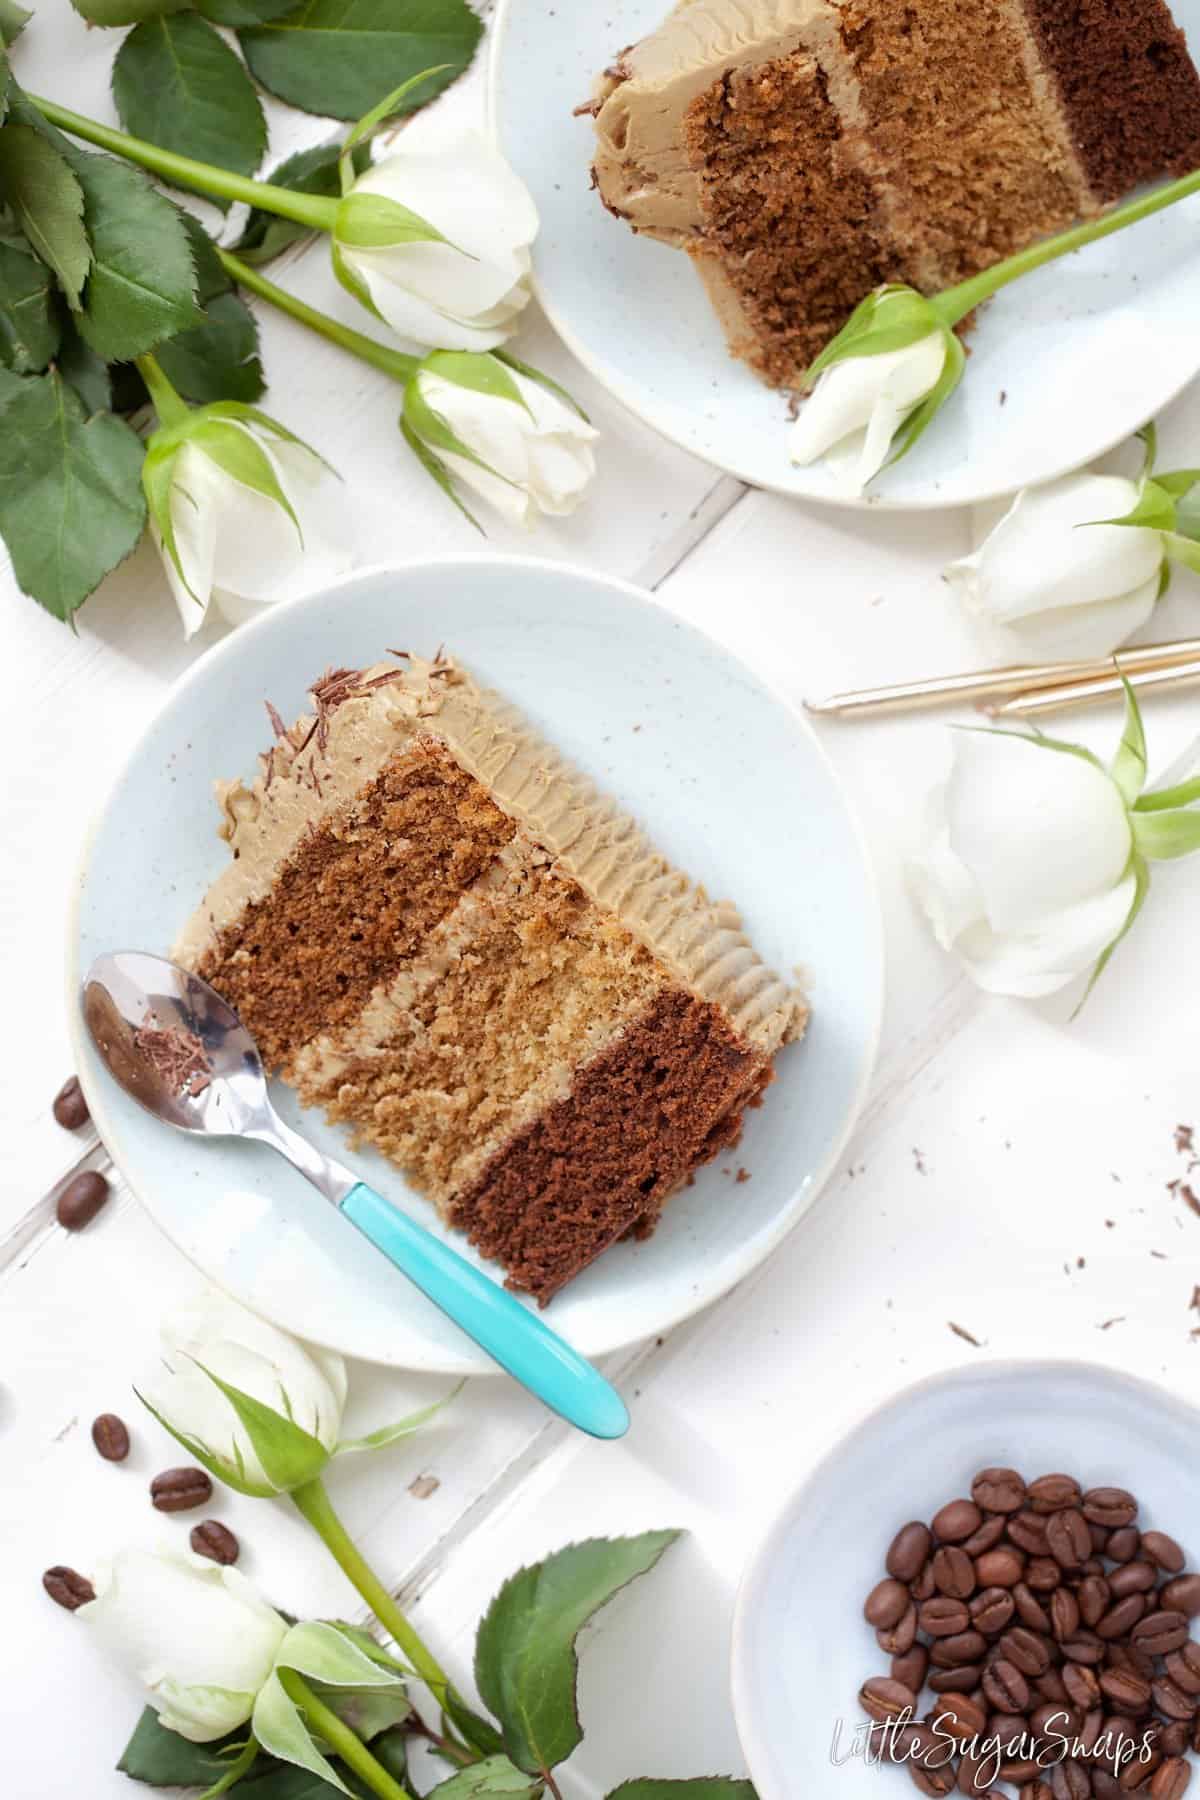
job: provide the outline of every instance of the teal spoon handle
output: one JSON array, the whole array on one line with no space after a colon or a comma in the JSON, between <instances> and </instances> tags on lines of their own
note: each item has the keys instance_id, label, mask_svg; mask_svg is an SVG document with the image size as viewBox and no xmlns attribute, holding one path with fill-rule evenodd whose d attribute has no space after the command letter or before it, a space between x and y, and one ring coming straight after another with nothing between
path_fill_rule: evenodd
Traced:
<instances>
[{"instance_id":1,"label":"teal spoon handle","mask_svg":"<svg viewBox=\"0 0 1200 1800\"><path fill-rule=\"evenodd\" d=\"M621 1397L605 1378L525 1306L467 1260L361 1182L341 1202L340 1211L437 1306L452 1319L503 1368L554 1411L586 1433L601 1439L618 1439L629 1429L629 1415Z\"/></svg>"}]
</instances>

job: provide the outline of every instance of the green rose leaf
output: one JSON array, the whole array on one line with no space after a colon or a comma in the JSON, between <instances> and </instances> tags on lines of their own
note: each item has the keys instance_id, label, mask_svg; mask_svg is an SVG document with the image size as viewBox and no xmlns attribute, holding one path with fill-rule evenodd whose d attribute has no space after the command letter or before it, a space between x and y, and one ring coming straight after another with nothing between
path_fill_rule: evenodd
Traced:
<instances>
[{"instance_id":1,"label":"green rose leaf","mask_svg":"<svg viewBox=\"0 0 1200 1800\"><path fill-rule=\"evenodd\" d=\"M488 1800L492 1796L507 1796L514 1800L530 1800L544 1791L544 1784L540 1776L531 1776L519 1770L504 1755L495 1755L481 1762L460 1770L436 1786L426 1800L477 1800Z\"/></svg>"},{"instance_id":2,"label":"green rose leaf","mask_svg":"<svg viewBox=\"0 0 1200 1800\"><path fill-rule=\"evenodd\" d=\"M118 111L127 131L173 152L249 176L257 169L266 148L267 132L262 107L244 66L211 24L191 13L144 22L126 37L114 62L112 88Z\"/></svg>"},{"instance_id":3,"label":"green rose leaf","mask_svg":"<svg viewBox=\"0 0 1200 1800\"><path fill-rule=\"evenodd\" d=\"M343 145L335 140L300 152L288 158L266 177L271 184L322 197L335 198L341 194L338 167ZM296 222L279 218L256 208L250 211L242 235L232 247L239 259L253 266L267 263L292 243L310 234L306 227ZM361 173L370 161L370 145L362 144L352 153L355 173Z\"/></svg>"},{"instance_id":4,"label":"green rose leaf","mask_svg":"<svg viewBox=\"0 0 1200 1800\"><path fill-rule=\"evenodd\" d=\"M576 1639L580 1630L624 1585L652 1568L679 1534L668 1529L620 1539L595 1539L567 1547L538 1564L518 1571L499 1591L479 1627L475 1655L475 1679L482 1698L501 1725L509 1759L529 1774L545 1773L567 1758L582 1740L576 1697L577 1667Z\"/></svg>"},{"instance_id":5,"label":"green rose leaf","mask_svg":"<svg viewBox=\"0 0 1200 1800\"><path fill-rule=\"evenodd\" d=\"M607 1796L607 1800L757 1800L756 1791L748 1780L725 1777L698 1777L687 1779L640 1778L624 1782Z\"/></svg>"},{"instance_id":6,"label":"green rose leaf","mask_svg":"<svg viewBox=\"0 0 1200 1800\"><path fill-rule=\"evenodd\" d=\"M240 31L240 40L249 68L261 85L282 100L310 112L355 122L405 81L438 65L442 72L419 91L424 99L432 98L470 65L483 25L465 0L409 0L402 6L394 0L306 0L302 6L279 19Z\"/></svg>"},{"instance_id":7,"label":"green rose leaf","mask_svg":"<svg viewBox=\"0 0 1200 1800\"><path fill-rule=\"evenodd\" d=\"M107 27L135 24L161 15L178 13L191 5L191 0L70 0L74 9L91 24Z\"/></svg>"},{"instance_id":8,"label":"green rose leaf","mask_svg":"<svg viewBox=\"0 0 1200 1800\"><path fill-rule=\"evenodd\" d=\"M24 378L0 369L0 532L9 550L19 585L57 618L68 620L103 578L133 550L142 532L146 513L140 478L144 446L126 423L105 412L88 419L80 399L56 371Z\"/></svg>"},{"instance_id":9,"label":"green rose leaf","mask_svg":"<svg viewBox=\"0 0 1200 1800\"><path fill-rule=\"evenodd\" d=\"M444 1715L456 1728L466 1743L487 1758L503 1752L503 1739L492 1724L468 1706L452 1688L445 1692L443 1707Z\"/></svg>"},{"instance_id":10,"label":"green rose leaf","mask_svg":"<svg viewBox=\"0 0 1200 1800\"><path fill-rule=\"evenodd\" d=\"M12 44L19 35L30 18L33 14L14 0L0 0L0 43L6 47Z\"/></svg>"},{"instance_id":11,"label":"green rose leaf","mask_svg":"<svg viewBox=\"0 0 1200 1800\"><path fill-rule=\"evenodd\" d=\"M0 187L20 227L34 251L54 272L72 308L78 308L92 258L84 223L84 193L65 156L30 124L11 121L0 132Z\"/></svg>"},{"instance_id":12,"label":"green rose leaf","mask_svg":"<svg viewBox=\"0 0 1200 1800\"><path fill-rule=\"evenodd\" d=\"M45 368L57 350L60 342L60 327L54 303L54 284L49 271L39 260L0 242L0 363L19 374L39 372Z\"/></svg>"},{"instance_id":13,"label":"green rose leaf","mask_svg":"<svg viewBox=\"0 0 1200 1800\"><path fill-rule=\"evenodd\" d=\"M157 1787L207 1787L219 1779L246 1738L246 1727L239 1728L222 1739L206 1743L192 1743L160 1724L157 1714L147 1705L116 1767L132 1779Z\"/></svg>"},{"instance_id":14,"label":"green rose leaf","mask_svg":"<svg viewBox=\"0 0 1200 1800\"><path fill-rule=\"evenodd\" d=\"M295 0L194 0L195 10L213 23L230 28L238 28L263 23L278 18L294 9Z\"/></svg>"},{"instance_id":15,"label":"green rose leaf","mask_svg":"<svg viewBox=\"0 0 1200 1800\"><path fill-rule=\"evenodd\" d=\"M95 352L107 361L130 361L168 338L201 322L202 316L194 301L195 272L188 236L177 208L135 168L108 157L73 151L67 154L85 195L84 219L91 242L93 261L79 321L81 333Z\"/></svg>"},{"instance_id":16,"label":"green rose leaf","mask_svg":"<svg viewBox=\"0 0 1200 1800\"><path fill-rule=\"evenodd\" d=\"M79 397L88 415L112 410L112 381L107 363L96 355L79 335L73 323L69 321L63 327L60 345L55 361L58 372Z\"/></svg>"},{"instance_id":17,"label":"green rose leaf","mask_svg":"<svg viewBox=\"0 0 1200 1800\"><path fill-rule=\"evenodd\" d=\"M215 296L204 308L204 323L161 344L155 353L161 368L177 391L185 398L199 405L224 400L252 402L262 396L266 386L259 350L258 325L252 313L236 295L229 293Z\"/></svg>"}]
</instances>

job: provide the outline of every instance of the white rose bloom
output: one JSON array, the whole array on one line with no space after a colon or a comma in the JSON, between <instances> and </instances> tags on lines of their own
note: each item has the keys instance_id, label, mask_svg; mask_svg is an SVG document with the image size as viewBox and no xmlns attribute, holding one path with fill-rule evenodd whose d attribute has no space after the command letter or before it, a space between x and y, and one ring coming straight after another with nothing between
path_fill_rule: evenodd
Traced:
<instances>
[{"instance_id":1,"label":"white rose bloom","mask_svg":"<svg viewBox=\"0 0 1200 1800\"><path fill-rule=\"evenodd\" d=\"M263 1495L277 1491L231 1403L204 1371L210 1372L297 1425L332 1453L338 1441L347 1388L345 1364L338 1354L299 1342L216 1290L209 1290L164 1323L161 1334L161 1371L143 1396L168 1427L195 1441L239 1478L231 1484Z\"/></svg>"},{"instance_id":2,"label":"white rose bloom","mask_svg":"<svg viewBox=\"0 0 1200 1800\"><path fill-rule=\"evenodd\" d=\"M599 435L573 407L544 385L493 359L486 359L510 394L465 384L444 371L456 367L455 357L434 357L420 367L412 379L421 405L406 407L406 421L420 438L426 411L449 428L456 440L479 461L430 441L429 448L455 481L472 490L514 524L531 528L540 513L563 517L574 511L597 472L593 445Z\"/></svg>"},{"instance_id":3,"label":"white rose bloom","mask_svg":"<svg viewBox=\"0 0 1200 1800\"><path fill-rule=\"evenodd\" d=\"M828 461L846 495L859 497L888 460L894 436L916 407L932 393L946 369L947 345L944 333L938 329L903 349L872 356L850 356L833 364L820 375L813 393L803 405L792 435L791 456L794 463L806 466L836 450Z\"/></svg>"},{"instance_id":4,"label":"white rose bloom","mask_svg":"<svg viewBox=\"0 0 1200 1800\"><path fill-rule=\"evenodd\" d=\"M153 533L188 638L200 628L211 604L232 624L241 623L266 606L318 587L349 568L354 557L338 540L333 512L341 502L339 484L317 455L303 445L277 436L248 420L222 420L227 431L244 435L261 453L294 514L294 520L276 498L246 483L213 455L215 444L206 445L203 431L182 444L171 463L168 506L179 567L165 545L160 522L152 518Z\"/></svg>"},{"instance_id":5,"label":"white rose bloom","mask_svg":"<svg viewBox=\"0 0 1200 1800\"><path fill-rule=\"evenodd\" d=\"M1011 509L975 554L947 568L946 575L970 613L985 627L998 654L1022 660L1092 659L1109 655L1150 619L1159 595L1165 548L1162 534L1154 529L1096 523L1129 515L1138 503L1139 486L1131 480L1083 473L1019 494Z\"/></svg>"},{"instance_id":6,"label":"white rose bloom","mask_svg":"<svg viewBox=\"0 0 1200 1800\"><path fill-rule=\"evenodd\" d=\"M1135 900L1136 880L1130 869L1132 833L1123 797L1110 776L1084 757L1039 746L1036 739L995 733L955 733L955 757L949 779L931 798L925 845L912 865L913 886L942 946L960 956L972 978L987 991L1029 998L1051 994L1091 969L1122 931Z\"/></svg>"},{"instance_id":7,"label":"white rose bloom","mask_svg":"<svg viewBox=\"0 0 1200 1800\"><path fill-rule=\"evenodd\" d=\"M271 1675L275 1657L289 1627L238 1570L183 1551L130 1549L120 1553L95 1577L96 1598L78 1609L76 1616L97 1634L108 1653L145 1686L148 1700L164 1726L193 1742L208 1742L249 1720L258 1694Z\"/></svg>"},{"instance_id":8,"label":"white rose bloom","mask_svg":"<svg viewBox=\"0 0 1200 1800\"><path fill-rule=\"evenodd\" d=\"M530 297L530 248L539 227L534 202L519 177L477 132L448 135L436 116L423 116L405 127L392 151L358 177L349 196L368 195L396 202L440 233L443 241L413 241L367 246L337 238L337 252L349 275L362 285L378 313L401 336L432 347L484 351L505 342Z\"/></svg>"}]
</instances>

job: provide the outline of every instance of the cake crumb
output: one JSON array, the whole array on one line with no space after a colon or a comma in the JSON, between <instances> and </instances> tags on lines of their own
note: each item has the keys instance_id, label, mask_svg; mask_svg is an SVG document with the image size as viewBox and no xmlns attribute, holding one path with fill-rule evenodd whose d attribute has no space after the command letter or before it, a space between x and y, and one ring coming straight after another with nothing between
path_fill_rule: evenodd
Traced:
<instances>
[{"instance_id":1,"label":"cake crumb","mask_svg":"<svg viewBox=\"0 0 1200 1800\"><path fill-rule=\"evenodd\" d=\"M408 1489L409 1494L417 1500L424 1500L430 1497L441 1486L439 1478L431 1474L422 1474L413 1480Z\"/></svg>"},{"instance_id":2,"label":"cake crumb","mask_svg":"<svg viewBox=\"0 0 1200 1800\"><path fill-rule=\"evenodd\" d=\"M955 1335L972 1346L978 1348L984 1347L983 1343L968 1330L954 1321L947 1321L948 1327Z\"/></svg>"},{"instance_id":3,"label":"cake crumb","mask_svg":"<svg viewBox=\"0 0 1200 1800\"><path fill-rule=\"evenodd\" d=\"M735 1179L736 1184L743 1184L747 1182L751 1179L751 1174L746 1168L738 1166Z\"/></svg>"}]
</instances>

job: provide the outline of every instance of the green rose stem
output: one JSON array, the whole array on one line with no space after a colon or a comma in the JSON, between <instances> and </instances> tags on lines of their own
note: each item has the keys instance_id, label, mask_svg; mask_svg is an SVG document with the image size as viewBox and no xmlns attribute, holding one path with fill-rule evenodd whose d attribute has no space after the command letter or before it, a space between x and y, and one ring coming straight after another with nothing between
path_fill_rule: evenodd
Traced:
<instances>
[{"instance_id":1,"label":"green rose stem","mask_svg":"<svg viewBox=\"0 0 1200 1800\"><path fill-rule=\"evenodd\" d=\"M930 303L951 328L1008 284L1039 268L1120 231L1200 191L1200 169L1188 175L1053 238L1034 245L974 277L931 298Z\"/></svg>"},{"instance_id":2,"label":"green rose stem","mask_svg":"<svg viewBox=\"0 0 1200 1800\"><path fill-rule=\"evenodd\" d=\"M401 1611L389 1591L366 1562L333 1507L323 1483L319 1477L292 1490L290 1496L297 1509L318 1534L338 1564L444 1709L447 1696L459 1698L442 1668ZM444 1746L452 1760L475 1761L478 1757L449 1738Z\"/></svg>"},{"instance_id":3,"label":"green rose stem","mask_svg":"<svg viewBox=\"0 0 1200 1800\"><path fill-rule=\"evenodd\" d=\"M421 363L421 358L389 347L306 304L230 253L218 248L218 254L227 274L237 283L265 299L277 308L332 342L403 383L407 382Z\"/></svg>"},{"instance_id":4,"label":"green rose stem","mask_svg":"<svg viewBox=\"0 0 1200 1800\"><path fill-rule=\"evenodd\" d=\"M187 404L176 391L154 357L149 354L143 354L136 359L136 365L148 391L150 399L162 427L168 429L182 422L190 410Z\"/></svg>"},{"instance_id":5,"label":"green rose stem","mask_svg":"<svg viewBox=\"0 0 1200 1800\"><path fill-rule=\"evenodd\" d=\"M322 1739L329 1748L383 1800L410 1800L410 1796L397 1780L389 1773L351 1729L310 1688L301 1675L290 1669L282 1668L277 1671L279 1680L288 1696L303 1713L310 1730Z\"/></svg>"},{"instance_id":6,"label":"green rose stem","mask_svg":"<svg viewBox=\"0 0 1200 1800\"><path fill-rule=\"evenodd\" d=\"M339 203L335 198L303 194L294 190L245 178L225 169L164 150L155 145L89 119L47 99L29 95L29 99L47 121L70 134L138 164L171 183L234 202L243 202L315 230L332 231Z\"/></svg>"}]
</instances>

